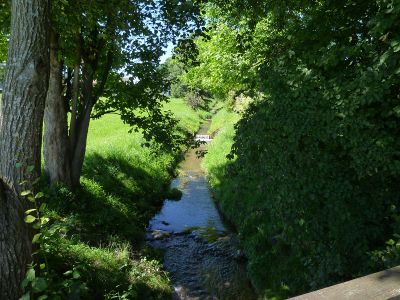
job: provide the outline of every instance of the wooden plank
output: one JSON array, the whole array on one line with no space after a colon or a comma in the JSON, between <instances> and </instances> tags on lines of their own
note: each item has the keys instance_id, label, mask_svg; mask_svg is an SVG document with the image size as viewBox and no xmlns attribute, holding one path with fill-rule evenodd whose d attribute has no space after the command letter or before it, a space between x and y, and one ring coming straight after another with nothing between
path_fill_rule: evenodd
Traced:
<instances>
[{"instance_id":1,"label":"wooden plank","mask_svg":"<svg viewBox=\"0 0 400 300\"><path fill-rule=\"evenodd\" d=\"M368 300L391 300L400 299L400 265L391 269L372 274L339 284L319 290L292 298L292 300L305 300L328 299L337 300L341 299Z\"/></svg>"}]
</instances>

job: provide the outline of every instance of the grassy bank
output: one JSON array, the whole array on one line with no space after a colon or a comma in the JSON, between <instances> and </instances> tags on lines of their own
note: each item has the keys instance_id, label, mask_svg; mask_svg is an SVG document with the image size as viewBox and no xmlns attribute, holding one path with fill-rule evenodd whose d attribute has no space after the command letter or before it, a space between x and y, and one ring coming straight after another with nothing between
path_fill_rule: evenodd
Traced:
<instances>
[{"instance_id":1,"label":"grassy bank","mask_svg":"<svg viewBox=\"0 0 400 300\"><path fill-rule=\"evenodd\" d=\"M186 100L182 98L171 98L169 102L164 105L165 109L173 112L175 116L179 121L180 126L188 130L192 133L194 133L198 130L203 119L205 119L210 116L209 112L201 109L193 110L186 104Z\"/></svg>"},{"instance_id":2,"label":"grassy bank","mask_svg":"<svg viewBox=\"0 0 400 300\"><path fill-rule=\"evenodd\" d=\"M215 192L218 192L218 188L221 183L221 179L225 177L226 167L231 162L227 157L231 150L235 133L234 125L240 117L237 113L233 112L222 106L218 108L216 113L213 117L209 128L208 133L214 135L214 139L208 146L208 151L202 162L202 166L206 172L210 183Z\"/></svg>"},{"instance_id":3,"label":"grassy bank","mask_svg":"<svg viewBox=\"0 0 400 300\"><path fill-rule=\"evenodd\" d=\"M47 213L51 220L44 234L44 242L41 246L50 270L47 276L47 295L56 295L62 298L77 297L95 299L169 299L171 294L168 276L162 269L156 253L144 246L143 241L144 233L149 220L159 209L168 190L170 180L180 153L166 153L151 147L146 149L142 147L143 138L140 133L128 134L129 127L123 124L117 115L108 115L91 122L81 188L76 194L64 189L48 192L47 199L48 206ZM174 113L184 128L192 132L196 131L205 115L205 111L193 111L181 100L174 99L165 106Z\"/></svg>"}]
</instances>

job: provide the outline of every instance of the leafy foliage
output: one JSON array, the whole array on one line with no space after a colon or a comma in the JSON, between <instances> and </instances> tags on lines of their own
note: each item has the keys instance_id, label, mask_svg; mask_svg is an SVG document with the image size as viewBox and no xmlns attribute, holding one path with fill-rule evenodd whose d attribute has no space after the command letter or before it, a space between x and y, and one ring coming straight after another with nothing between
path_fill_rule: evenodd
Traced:
<instances>
[{"instance_id":1,"label":"leafy foliage","mask_svg":"<svg viewBox=\"0 0 400 300\"><path fill-rule=\"evenodd\" d=\"M244 75L236 78L241 82L248 82L253 91L261 92L263 99L251 105L237 125L232 154L236 160L219 173L217 193L222 209L238 228L246 252L249 257L249 269L256 287L262 294L269 289L280 290L284 285L286 294L295 294L331 284L399 263L396 243L384 244L398 231L400 162L399 158L399 100L400 64L399 31L400 1L338 1L301 2L293 1L286 2L266 1L261 4L256 1L245 1L237 6L216 1L226 12L224 17L237 26L246 28L247 42L244 52L239 46L236 51L242 51L254 75L249 81ZM244 10L238 10L244 3L249 4Z\"/></svg>"},{"instance_id":2,"label":"leafy foliage","mask_svg":"<svg viewBox=\"0 0 400 300\"><path fill-rule=\"evenodd\" d=\"M240 30L233 28L226 24L222 23L210 24L205 35L195 39L196 46L199 52L197 59L197 65L188 69L188 70L182 77L183 82L187 84L192 89L196 89L205 90L211 92L214 97L224 100L228 95L231 90L240 90L244 88L248 74L248 62L241 54L236 47L240 42L241 34Z\"/></svg>"},{"instance_id":3,"label":"leafy foliage","mask_svg":"<svg viewBox=\"0 0 400 300\"><path fill-rule=\"evenodd\" d=\"M8 45L7 36L0 31L0 63L5 62L7 57ZM4 80L3 79L3 77L0 77L0 81Z\"/></svg>"},{"instance_id":4,"label":"leafy foliage","mask_svg":"<svg viewBox=\"0 0 400 300\"><path fill-rule=\"evenodd\" d=\"M168 1L114 1L98 2L94 5L91 1L82 1L78 4L74 4L64 1L54 1L53 6L53 23L58 33L62 58L67 68L73 69L78 55L83 59L83 80L90 76L94 83L92 93L88 94L83 88L80 106L84 106L87 101L94 103L95 107L94 117L98 117L106 113L118 111L124 121L132 126L145 128L152 126L162 130L157 125L163 121L170 122L168 116L162 114L160 101L164 100L161 94L166 88L166 83L158 67L160 57L163 53L163 47L168 41L176 39L185 29L196 28L199 23L197 8L191 1L178 2ZM146 119L135 113L139 111L146 113ZM72 86L72 82L66 82L67 86ZM161 133L160 141L164 138Z\"/></svg>"},{"instance_id":5,"label":"leafy foliage","mask_svg":"<svg viewBox=\"0 0 400 300\"><path fill-rule=\"evenodd\" d=\"M170 90L170 96L174 98L180 98L185 96L188 90L187 86L180 78L184 73L184 67L183 63L173 58L168 58L160 67L165 74L165 79L171 83Z\"/></svg>"},{"instance_id":6,"label":"leafy foliage","mask_svg":"<svg viewBox=\"0 0 400 300\"><path fill-rule=\"evenodd\" d=\"M7 58L8 47L8 43L7 36L9 32L10 22L10 10L11 10L9 1L5 1L1 3L0 4L0 12L1 10L0 16L0 83L3 82L4 78L4 69L1 65L1 64L5 62Z\"/></svg>"},{"instance_id":7,"label":"leafy foliage","mask_svg":"<svg viewBox=\"0 0 400 300\"><path fill-rule=\"evenodd\" d=\"M186 95L186 99L187 103L191 108L195 109L203 107L205 104L205 100L204 98L199 91L191 91Z\"/></svg>"}]
</instances>

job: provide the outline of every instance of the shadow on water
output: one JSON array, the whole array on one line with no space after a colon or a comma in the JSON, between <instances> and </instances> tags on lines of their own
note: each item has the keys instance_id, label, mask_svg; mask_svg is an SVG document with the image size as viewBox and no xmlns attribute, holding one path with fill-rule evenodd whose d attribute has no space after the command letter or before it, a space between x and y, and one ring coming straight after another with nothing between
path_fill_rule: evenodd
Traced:
<instances>
[{"instance_id":1,"label":"shadow on water","mask_svg":"<svg viewBox=\"0 0 400 300\"><path fill-rule=\"evenodd\" d=\"M245 258L237 246L236 236L224 224L212 199L206 178L200 167L201 160L196 153L199 149L191 149L186 153L185 160L181 163L179 176L172 181L171 187L179 188L182 192L182 197L180 201L165 200L162 209L149 223L148 240L149 244L164 251L164 267L170 273L174 290L174 299L243 299L250 300L256 298L246 274ZM200 130L200 134L207 132L208 124L204 124ZM201 150L205 150L207 146L201 146Z\"/></svg>"}]
</instances>

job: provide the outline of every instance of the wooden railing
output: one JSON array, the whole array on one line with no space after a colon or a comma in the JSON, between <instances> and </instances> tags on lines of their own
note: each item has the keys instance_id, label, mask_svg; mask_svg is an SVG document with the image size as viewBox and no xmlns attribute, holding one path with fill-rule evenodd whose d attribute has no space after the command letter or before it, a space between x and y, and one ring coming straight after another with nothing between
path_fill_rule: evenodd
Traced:
<instances>
[{"instance_id":1,"label":"wooden railing","mask_svg":"<svg viewBox=\"0 0 400 300\"><path fill-rule=\"evenodd\" d=\"M212 139L211 135L196 134L195 139L196 141L200 141L207 142L211 141Z\"/></svg>"},{"instance_id":2,"label":"wooden railing","mask_svg":"<svg viewBox=\"0 0 400 300\"><path fill-rule=\"evenodd\" d=\"M296 297L290 299L295 300L307 300L326 299L339 300L343 299L366 300L400 300L400 265L391 269L372 274L339 284Z\"/></svg>"}]
</instances>

